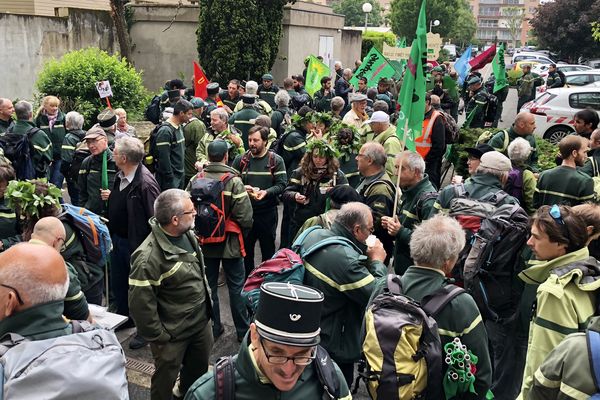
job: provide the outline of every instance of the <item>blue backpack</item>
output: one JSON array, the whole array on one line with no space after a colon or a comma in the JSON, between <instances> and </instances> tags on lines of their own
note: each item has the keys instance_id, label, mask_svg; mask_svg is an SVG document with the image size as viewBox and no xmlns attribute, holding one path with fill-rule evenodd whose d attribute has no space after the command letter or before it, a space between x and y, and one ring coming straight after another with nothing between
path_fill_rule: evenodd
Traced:
<instances>
[{"instance_id":1,"label":"blue backpack","mask_svg":"<svg viewBox=\"0 0 600 400\"><path fill-rule=\"evenodd\" d=\"M78 207L68 204L62 204L63 211L59 216L60 220L68 223L74 230L82 243L86 255L87 261L95 265L104 266L108 259L112 246L112 242L108 228L100 216L84 208Z\"/></svg>"},{"instance_id":2,"label":"blue backpack","mask_svg":"<svg viewBox=\"0 0 600 400\"><path fill-rule=\"evenodd\" d=\"M586 333L589 355L591 359L590 363L597 392L590 397L591 400L600 400L600 332L594 331L588 329Z\"/></svg>"}]
</instances>

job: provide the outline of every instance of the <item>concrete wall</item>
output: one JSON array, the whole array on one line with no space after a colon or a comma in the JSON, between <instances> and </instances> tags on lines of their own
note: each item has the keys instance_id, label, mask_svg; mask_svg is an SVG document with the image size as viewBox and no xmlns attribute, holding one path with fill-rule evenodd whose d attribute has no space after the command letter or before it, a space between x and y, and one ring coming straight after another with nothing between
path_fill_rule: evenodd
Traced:
<instances>
[{"instance_id":1,"label":"concrete wall","mask_svg":"<svg viewBox=\"0 0 600 400\"><path fill-rule=\"evenodd\" d=\"M341 43L342 51L342 55L340 61L342 61L342 65L349 68L354 69L354 62L357 60L361 60L362 32L362 31L350 29L344 29L342 32Z\"/></svg>"},{"instance_id":2,"label":"concrete wall","mask_svg":"<svg viewBox=\"0 0 600 400\"><path fill-rule=\"evenodd\" d=\"M150 90L155 91L162 87L167 80L183 77L185 82L188 87L193 84L193 61L198 59L196 30L198 26L199 10L197 6L185 5L181 7L173 24L169 27L171 21L176 13L176 8L171 5L132 5L135 23L131 26L130 35L133 44L132 59L137 69L143 70L143 78L145 86Z\"/></svg>"},{"instance_id":3,"label":"concrete wall","mask_svg":"<svg viewBox=\"0 0 600 400\"><path fill-rule=\"evenodd\" d=\"M92 46L98 47L111 53L119 50L113 30L112 19L108 13L99 11L69 9L67 17L43 17L23 15L0 14L0 52L4 61L0 66L0 96L12 98L31 99L34 92L34 85L44 61L53 57L59 58L67 52Z\"/></svg>"}]
</instances>

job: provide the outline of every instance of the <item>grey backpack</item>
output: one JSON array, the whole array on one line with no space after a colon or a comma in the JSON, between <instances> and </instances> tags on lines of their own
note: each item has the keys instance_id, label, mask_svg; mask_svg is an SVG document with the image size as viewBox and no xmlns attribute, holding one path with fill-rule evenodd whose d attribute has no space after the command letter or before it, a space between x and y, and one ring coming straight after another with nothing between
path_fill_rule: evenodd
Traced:
<instances>
[{"instance_id":1,"label":"grey backpack","mask_svg":"<svg viewBox=\"0 0 600 400\"><path fill-rule=\"evenodd\" d=\"M91 328L91 325L82 322L74 324L74 334L44 340L30 341L17 334L9 333L0 339L0 400L11 400L58 399L62 400L93 399L114 400L129 399L125 365L126 361L120 344L115 334L109 330Z\"/></svg>"}]
</instances>

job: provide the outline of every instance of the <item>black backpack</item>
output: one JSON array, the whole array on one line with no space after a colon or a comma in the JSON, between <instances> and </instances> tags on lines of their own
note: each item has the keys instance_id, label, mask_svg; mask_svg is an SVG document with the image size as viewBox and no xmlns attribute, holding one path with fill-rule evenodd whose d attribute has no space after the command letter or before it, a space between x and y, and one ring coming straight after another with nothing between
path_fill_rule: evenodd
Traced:
<instances>
[{"instance_id":1,"label":"black backpack","mask_svg":"<svg viewBox=\"0 0 600 400\"><path fill-rule=\"evenodd\" d=\"M145 113L145 118L155 124L158 124L160 121L161 113L160 106L161 98L159 95L155 95L152 99L150 103L146 108Z\"/></svg>"},{"instance_id":2,"label":"black backpack","mask_svg":"<svg viewBox=\"0 0 600 400\"><path fill-rule=\"evenodd\" d=\"M33 148L31 141L33 135L42 130L36 127L32 127L24 134L20 134L14 133L12 129L7 130L4 135L0 135L0 146L4 152L4 156L10 160L15 170L17 180L36 179L36 170L33 161Z\"/></svg>"},{"instance_id":3,"label":"black backpack","mask_svg":"<svg viewBox=\"0 0 600 400\"><path fill-rule=\"evenodd\" d=\"M314 366L319 380L323 386L327 398L334 400L340 399L341 395L341 385L332 360L326 350L320 346L316 346L315 360L310 364ZM235 400L235 364L232 356L226 356L217 360L213 369L214 382L215 386L215 400Z\"/></svg>"},{"instance_id":4,"label":"black backpack","mask_svg":"<svg viewBox=\"0 0 600 400\"><path fill-rule=\"evenodd\" d=\"M195 220L195 232L199 239L201 244L212 243L221 243L225 241L227 234L227 216L225 211L224 190L225 186L235 175L230 173L226 173L218 180L199 176L191 182L191 197L197 212Z\"/></svg>"},{"instance_id":5,"label":"black backpack","mask_svg":"<svg viewBox=\"0 0 600 400\"><path fill-rule=\"evenodd\" d=\"M441 110L438 110L445 129L445 141L446 145L451 144L457 143L459 138L460 131L458 126L456 122L452 116L446 112Z\"/></svg>"},{"instance_id":6,"label":"black backpack","mask_svg":"<svg viewBox=\"0 0 600 400\"><path fill-rule=\"evenodd\" d=\"M561 80L561 86L558 87L562 87L566 86L566 77L564 73L559 69L557 69L557 73L559 76Z\"/></svg>"},{"instance_id":7,"label":"black backpack","mask_svg":"<svg viewBox=\"0 0 600 400\"><path fill-rule=\"evenodd\" d=\"M162 124L157 124L151 132L148 139L149 145L147 153L146 162L146 166L151 170L149 171L154 172L154 167L158 160L158 156L156 146L156 138L159 131L161 127L166 126L168 127L171 133L171 145L177 140L174 134L175 130L172 125L166 122L160 123ZM148 161L149 157L147 156L151 156L151 162Z\"/></svg>"},{"instance_id":8,"label":"black backpack","mask_svg":"<svg viewBox=\"0 0 600 400\"><path fill-rule=\"evenodd\" d=\"M291 133L297 131L294 129L289 129L277 139L272 143L271 148L275 153L283 157L283 156L285 152L284 145L287 138Z\"/></svg>"},{"instance_id":9,"label":"black backpack","mask_svg":"<svg viewBox=\"0 0 600 400\"><path fill-rule=\"evenodd\" d=\"M484 111L484 120L487 122L493 122L495 119L498 106L498 99L495 95L488 93L487 96L487 102L486 107Z\"/></svg>"},{"instance_id":10,"label":"black backpack","mask_svg":"<svg viewBox=\"0 0 600 400\"><path fill-rule=\"evenodd\" d=\"M515 317L520 297L520 289L515 281L516 275L520 272L521 256L521 251L528 239L528 226L529 218L526 212L517 204L506 204L497 207L491 215L482 220L480 228L472 238L471 243L467 245L459 257L459 261L462 265L462 274L465 289L470 293L476 302L484 320L490 320L500 323L511 320Z\"/></svg>"}]
</instances>

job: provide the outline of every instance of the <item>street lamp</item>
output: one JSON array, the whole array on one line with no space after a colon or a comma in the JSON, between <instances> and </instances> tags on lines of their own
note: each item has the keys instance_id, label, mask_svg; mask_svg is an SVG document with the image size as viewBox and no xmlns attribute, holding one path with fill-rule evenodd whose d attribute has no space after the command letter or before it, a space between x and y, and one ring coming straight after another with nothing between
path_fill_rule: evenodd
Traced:
<instances>
[{"instance_id":1,"label":"street lamp","mask_svg":"<svg viewBox=\"0 0 600 400\"><path fill-rule=\"evenodd\" d=\"M367 30L368 20L368 16L371 11L372 13L372 6L370 3L366 2L362 4L362 10L365 14L365 33Z\"/></svg>"},{"instance_id":2,"label":"street lamp","mask_svg":"<svg viewBox=\"0 0 600 400\"><path fill-rule=\"evenodd\" d=\"M432 32L432 27L435 26L436 26L436 27L440 25L440 21L436 19L437 20L430 21L430 32Z\"/></svg>"}]
</instances>

